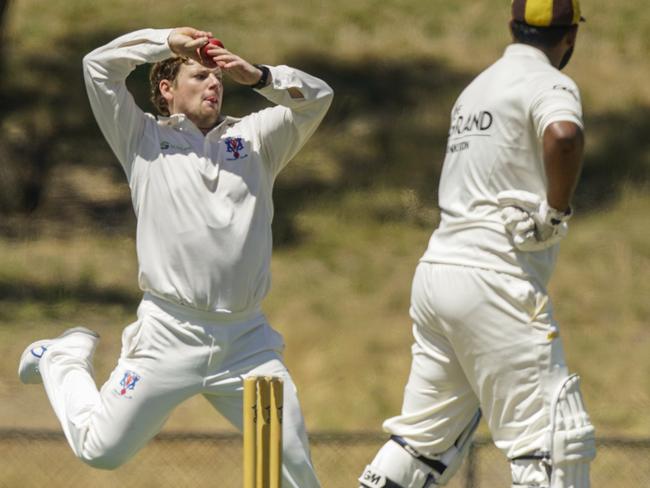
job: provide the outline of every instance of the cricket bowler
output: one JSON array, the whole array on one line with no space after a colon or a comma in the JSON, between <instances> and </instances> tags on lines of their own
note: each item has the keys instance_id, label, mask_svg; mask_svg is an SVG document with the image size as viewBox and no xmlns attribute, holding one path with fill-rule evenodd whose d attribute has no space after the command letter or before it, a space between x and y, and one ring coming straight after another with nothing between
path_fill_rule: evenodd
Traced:
<instances>
[{"instance_id":1,"label":"cricket bowler","mask_svg":"<svg viewBox=\"0 0 650 488\"><path fill-rule=\"evenodd\" d=\"M578 376L567 372L559 327L554 319L547 288L561 240L567 233L572 198L581 170L584 143L581 101L577 85L562 72L573 52L581 18L579 0L513 0L510 26L513 40L501 58L476 77L459 96L452 109L447 148L439 188L440 223L416 269L412 287L410 314L414 339L411 370L404 392L401 414L384 421L383 428L391 436L358 480L363 488L421 488L445 485L458 469L467 452L480 419L483 415L496 446L510 461L513 488L589 488L589 465L595 455L594 429L585 410Z\"/></svg>"},{"instance_id":2,"label":"cricket bowler","mask_svg":"<svg viewBox=\"0 0 650 488\"><path fill-rule=\"evenodd\" d=\"M26 347L17 372L24 383L42 383L74 455L95 468L114 469L133 457L161 428L173 409L188 398L201 393L235 427L242 428L242 381L247 375L278 376L284 380L283 488L315 488L320 486L311 461L305 427L295 387L283 362L283 337L270 326L260 307L270 285L272 194L275 178L316 130L331 104L333 92L325 82L289 66L253 65L214 40L210 32L185 27L172 29L146 29L126 34L84 56L83 69L90 104L99 127L126 174L137 222L138 281L144 295L137 311L137 320L123 330L121 355L107 382L98 391L93 375L92 358L99 339L96 333L80 327L67 330L58 338L41 340ZM263 96L275 105L239 119L221 114L223 75ZM151 63L151 95L160 117L141 111L124 83L138 64Z\"/></svg>"}]
</instances>

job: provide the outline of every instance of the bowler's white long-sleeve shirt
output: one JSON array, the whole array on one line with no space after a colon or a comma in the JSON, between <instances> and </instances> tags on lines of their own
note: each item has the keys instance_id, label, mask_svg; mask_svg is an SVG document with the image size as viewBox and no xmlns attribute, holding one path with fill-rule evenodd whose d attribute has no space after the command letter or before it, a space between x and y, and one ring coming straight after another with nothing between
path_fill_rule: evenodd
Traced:
<instances>
[{"instance_id":1,"label":"bowler's white long-sleeve shirt","mask_svg":"<svg viewBox=\"0 0 650 488\"><path fill-rule=\"evenodd\" d=\"M204 311L219 312L233 316L244 316L257 312L270 286L270 262L272 245L271 224L273 215L272 188L276 176L314 132L329 108L334 93L326 83L301 71L285 66L270 67L273 82L258 92L277 105L239 119L227 117L205 136L186 116L180 115L157 119L139 108L126 88L125 80L138 64L157 62L172 56L167 40L171 30L146 29L127 34L88 54L83 61L84 75L90 103L98 125L125 171L132 194L132 200L137 219L137 252L139 264L139 284L142 290L169 301ZM304 98L291 98L288 88L297 88Z\"/></svg>"}]
</instances>

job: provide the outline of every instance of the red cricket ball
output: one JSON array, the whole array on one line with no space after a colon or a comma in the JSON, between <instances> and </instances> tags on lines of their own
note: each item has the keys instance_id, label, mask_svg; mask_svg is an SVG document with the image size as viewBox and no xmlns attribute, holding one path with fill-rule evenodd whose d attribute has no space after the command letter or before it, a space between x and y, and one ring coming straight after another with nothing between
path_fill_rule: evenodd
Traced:
<instances>
[{"instance_id":1,"label":"red cricket ball","mask_svg":"<svg viewBox=\"0 0 650 488\"><path fill-rule=\"evenodd\" d=\"M211 45L215 45L219 47L224 48L222 41L216 38L209 38L207 43L205 45L198 49L198 56L200 60L201 64L211 67L216 67L216 65L211 58L207 52L207 50Z\"/></svg>"}]
</instances>

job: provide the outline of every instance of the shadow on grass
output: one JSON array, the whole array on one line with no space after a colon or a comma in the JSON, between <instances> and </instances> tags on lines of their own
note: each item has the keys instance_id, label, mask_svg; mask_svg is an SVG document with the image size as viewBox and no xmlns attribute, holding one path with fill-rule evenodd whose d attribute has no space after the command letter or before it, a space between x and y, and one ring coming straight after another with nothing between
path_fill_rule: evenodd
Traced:
<instances>
[{"instance_id":1,"label":"shadow on grass","mask_svg":"<svg viewBox=\"0 0 650 488\"><path fill-rule=\"evenodd\" d=\"M325 180L311 172L300 171L300 153L276 184L274 234L275 245L296 245L301 239L294 218L301 210L315 203L336 204L347 192L371 192L382 188L414 190L423 202L433 207L446 143L448 115L455 98L476 73L457 72L435 58L390 60L371 58L343 62L312 53L299 53L290 57L286 62L327 81L335 90L335 100L322 125L308 144L306 151L318 152L334 169L335 178ZM96 32L90 37L75 36L60 44L55 58L26 59L13 68L30 66L32 80L48 79L48 90L40 90L40 83L22 83L18 76L6 80L0 98L4 108L4 118L17 114L49 118L49 122L23 150L21 165L35 166L26 183L27 208L48 207L48 218L74 225L74 214L60 210L44 197L51 168L56 165L111 167L114 180L123 183L124 175L97 127L86 98L81 71L83 54L119 35L112 32ZM625 184L646 184L649 176L650 128L650 107L640 107L632 113L601 113L587 119L588 137L597 140L588 156L575 203L585 211L595 210L610 202ZM96 203L71 190L67 197L74 202L73 209L104 231L133 232L133 216L128 194L121 200ZM223 110L238 116L266 106L266 102L247 88L228 84ZM152 111L148 98L148 67L138 67L127 82L135 98L145 110ZM38 155L28 151L28 147L39 147Z\"/></svg>"},{"instance_id":2,"label":"shadow on grass","mask_svg":"<svg viewBox=\"0 0 650 488\"><path fill-rule=\"evenodd\" d=\"M118 305L135 309L141 299L141 294L137 289L132 293L120 288L101 288L91 283L82 282L71 284L40 284L25 282L6 282L0 281L0 296L3 302L26 302L33 301L48 305L53 305L67 300L84 305Z\"/></svg>"},{"instance_id":3,"label":"shadow on grass","mask_svg":"<svg viewBox=\"0 0 650 488\"><path fill-rule=\"evenodd\" d=\"M587 142L588 148L588 154L585 160L580 182L576 192L576 206L589 210L596 210L616 200L623 188L629 186L644 188L650 181L650 111L650 107L641 106L632 111L613 113L597 114L586 119Z\"/></svg>"}]
</instances>

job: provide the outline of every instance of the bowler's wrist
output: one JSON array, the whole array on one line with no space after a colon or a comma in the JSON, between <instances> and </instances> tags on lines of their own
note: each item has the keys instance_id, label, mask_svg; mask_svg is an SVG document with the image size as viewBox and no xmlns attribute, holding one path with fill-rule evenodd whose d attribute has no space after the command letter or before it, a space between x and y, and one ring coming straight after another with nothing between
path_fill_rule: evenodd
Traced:
<instances>
[{"instance_id":1,"label":"bowler's wrist","mask_svg":"<svg viewBox=\"0 0 650 488\"><path fill-rule=\"evenodd\" d=\"M271 81L272 77L270 70L267 66L258 64L253 65L257 68L260 73L260 76L257 82L249 86L253 89L261 89L269 85Z\"/></svg>"}]
</instances>

